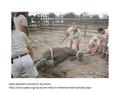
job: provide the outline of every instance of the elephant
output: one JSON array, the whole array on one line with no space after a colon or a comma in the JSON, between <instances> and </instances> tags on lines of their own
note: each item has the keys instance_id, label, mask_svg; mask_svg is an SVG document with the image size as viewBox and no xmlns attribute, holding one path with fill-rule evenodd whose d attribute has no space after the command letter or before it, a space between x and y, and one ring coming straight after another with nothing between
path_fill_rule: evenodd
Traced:
<instances>
[{"instance_id":1,"label":"elephant","mask_svg":"<svg viewBox=\"0 0 120 90\"><path fill-rule=\"evenodd\" d=\"M44 52L42 57L39 61L36 66L37 68L37 69L41 67L49 68L53 67L62 62L68 59L68 57L71 61L75 60L79 60L80 62L83 58L83 53L80 51L74 50L76 49L71 49L67 47L62 47L64 48L60 47L54 47L52 48L53 56L53 61L51 55L51 51L49 49Z\"/></svg>"}]
</instances>

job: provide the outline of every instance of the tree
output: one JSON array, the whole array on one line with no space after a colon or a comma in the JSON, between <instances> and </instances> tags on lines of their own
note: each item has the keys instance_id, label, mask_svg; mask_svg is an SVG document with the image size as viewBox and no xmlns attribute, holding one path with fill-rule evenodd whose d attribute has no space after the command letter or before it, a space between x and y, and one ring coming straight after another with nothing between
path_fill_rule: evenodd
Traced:
<instances>
[{"instance_id":1,"label":"tree","mask_svg":"<svg viewBox=\"0 0 120 90\"><path fill-rule=\"evenodd\" d=\"M34 15L30 15L29 18L34 18Z\"/></svg>"},{"instance_id":2,"label":"tree","mask_svg":"<svg viewBox=\"0 0 120 90\"><path fill-rule=\"evenodd\" d=\"M48 16L50 18L55 18L57 16L53 13L49 13Z\"/></svg>"},{"instance_id":3,"label":"tree","mask_svg":"<svg viewBox=\"0 0 120 90\"><path fill-rule=\"evenodd\" d=\"M48 16L50 18L56 18L56 14L53 13L49 13ZM51 24L54 24L55 20L51 19L53 20L49 20L48 22L51 28L53 25Z\"/></svg>"},{"instance_id":4,"label":"tree","mask_svg":"<svg viewBox=\"0 0 120 90\"><path fill-rule=\"evenodd\" d=\"M109 19L109 16L107 14L103 14L102 18L105 19Z\"/></svg>"},{"instance_id":5,"label":"tree","mask_svg":"<svg viewBox=\"0 0 120 90\"><path fill-rule=\"evenodd\" d=\"M99 15L95 14L97 15L92 15L92 18L96 18L99 19L100 18Z\"/></svg>"},{"instance_id":6,"label":"tree","mask_svg":"<svg viewBox=\"0 0 120 90\"><path fill-rule=\"evenodd\" d=\"M91 16L86 12L84 12L80 14L80 18L91 18Z\"/></svg>"},{"instance_id":7,"label":"tree","mask_svg":"<svg viewBox=\"0 0 120 90\"><path fill-rule=\"evenodd\" d=\"M76 16L73 12L69 12L71 13L64 14L63 17L66 18L75 18Z\"/></svg>"}]
</instances>

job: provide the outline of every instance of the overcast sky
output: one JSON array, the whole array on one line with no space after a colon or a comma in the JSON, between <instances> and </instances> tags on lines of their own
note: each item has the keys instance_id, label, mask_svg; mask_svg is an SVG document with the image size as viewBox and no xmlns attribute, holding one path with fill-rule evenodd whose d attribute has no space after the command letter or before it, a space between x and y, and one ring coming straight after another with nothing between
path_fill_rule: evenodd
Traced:
<instances>
[{"instance_id":1,"label":"overcast sky","mask_svg":"<svg viewBox=\"0 0 120 90\"><path fill-rule=\"evenodd\" d=\"M105 14L109 14L109 9L105 3L106 0L42 0L42 2L37 5L35 10L29 11L31 16L31 14L34 15L39 12L40 13L46 14L50 12L52 12L58 15L60 14L64 14L70 12L74 12L74 13L79 15L80 14L83 12L87 12L91 14L98 14L100 15ZM36 8L39 7L39 9Z\"/></svg>"}]
</instances>

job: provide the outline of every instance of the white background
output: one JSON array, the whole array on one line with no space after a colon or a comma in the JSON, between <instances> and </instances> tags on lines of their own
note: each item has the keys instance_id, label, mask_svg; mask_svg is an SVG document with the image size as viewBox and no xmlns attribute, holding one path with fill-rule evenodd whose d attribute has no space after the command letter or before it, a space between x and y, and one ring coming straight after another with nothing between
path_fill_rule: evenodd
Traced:
<instances>
[{"instance_id":1,"label":"white background","mask_svg":"<svg viewBox=\"0 0 120 90\"><path fill-rule=\"evenodd\" d=\"M92 90L120 90L120 69L119 71L120 67L120 9L119 11L120 5L118 4L120 4L119 0L3 0L5 1L0 1L0 12L1 10L0 17L0 62L0 89L7 90L8 90L8 86L9 82L40 82L38 83L46 82L51 83L54 87L55 85L60 86L91 86L92 88ZM107 13L109 16L109 30L110 36L109 40L110 54L109 58L110 56L109 62L110 60L109 71L109 78L104 79L104 78L94 79L96 78L85 78L65 79L12 79L10 78L11 70L10 59L11 61L11 11L20 11L39 12L52 12L61 13L73 12L77 13L81 12L100 13Z\"/></svg>"}]
</instances>

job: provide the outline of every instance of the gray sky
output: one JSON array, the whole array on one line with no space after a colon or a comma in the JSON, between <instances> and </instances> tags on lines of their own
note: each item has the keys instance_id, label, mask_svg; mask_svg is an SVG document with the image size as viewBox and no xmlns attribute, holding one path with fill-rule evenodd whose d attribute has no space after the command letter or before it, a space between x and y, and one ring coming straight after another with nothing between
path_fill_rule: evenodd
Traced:
<instances>
[{"instance_id":1,"label":"gray sky","mask_svg":"<svg viewBox=\"0 0 120 90\"><path fill-rule=\"evenodd\" d=\"M70 12L74 12L74 13L79 15L79 14L83 12L87 12L91 14L97 14L101 16L103 14L109 14L109 10L110 10L107 6L106 4L103 4L107 1L105 0L42 0L42 2L41 2L42 4L39 4L39 9L36 8L35 10L29 11L31 16L32 13L33 15L39 12L40 13L46 14L50 12L52 12L58 15L61 13L62 14L64 14ZM36 7L38 7L37 5Z\"/></svg>"}]
</instances>

